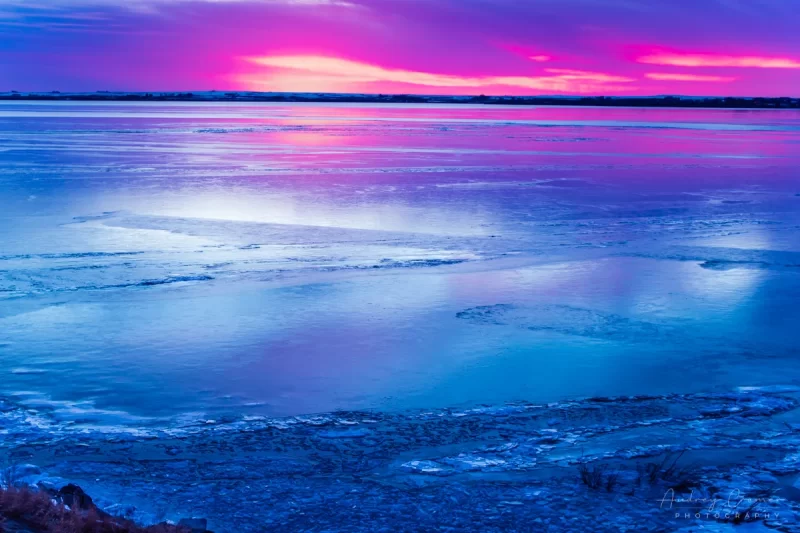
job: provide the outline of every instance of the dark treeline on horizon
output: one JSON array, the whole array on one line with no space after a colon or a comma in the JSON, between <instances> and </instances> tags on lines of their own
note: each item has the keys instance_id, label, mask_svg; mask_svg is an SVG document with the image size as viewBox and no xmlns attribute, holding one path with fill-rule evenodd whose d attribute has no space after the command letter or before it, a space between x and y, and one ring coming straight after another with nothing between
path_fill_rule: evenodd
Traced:
<instances>
[{"instance_id":1,"label":"dark treeline on horizon","mask_svg":"<svg viewBox=\"0 0 800 533\"><path fill-rule=\"evenodd\" d=\"M221 92L214 91L194 93L190 92L162 92L128 93L124 92L64 93L56 91L46 93L13 91L0 94L0 100L63 101L156 101L237 102L293 102L326 103L412 103L510 105L555 105L588 106L733 108L800 108L800 98L784 97L708 97L662 96L643 97L571 96L557 97L549 96L440 96L399 94L389 95L378 94L290 93Z\"/></svg>"}]
</instances>

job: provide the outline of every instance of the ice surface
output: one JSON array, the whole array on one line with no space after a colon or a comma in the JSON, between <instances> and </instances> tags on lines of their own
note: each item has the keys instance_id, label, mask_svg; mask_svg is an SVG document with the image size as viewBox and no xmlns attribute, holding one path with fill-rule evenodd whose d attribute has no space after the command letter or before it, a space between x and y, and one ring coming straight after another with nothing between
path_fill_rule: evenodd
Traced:
<instances>
[{"instance_id":1,"label":"ice surface","mask_svg":"<svg viewBox=\"0 0 800 533\"><path fill-rule=\"evenodd\" d=\"M94 424L111 424L115 412L134 421L201 412L215 420L226 416L289 415L347 409L472 408L518 400L549 402L575 397L697 392L800 382L796 361L800 256L797 146L800 122L796 111L391 106L202 104L22 103L0 103L0 196L0 367L5 395L27 391L53 402L46 409Z\"/></svg>"},{"instance_id":2,"label":"ice surface","mask_svg":"<svg viewBox=\"0 0 800 533\"><path fill-rule=\"evenodd\" d=\"M735 531L798 530L798 406L800 295L800 116L797 111L585 108L204 104L2 103L0 107L0 452L17 460L13 474L21 484L52 486L76 481L104 508L146 521L205 515L215 531L379 531L471 530L490 531L733 531L725 517L678 518L662 502L675 485L712 501L777 493L777 499L761 502L759 518ZM615 490L591 490L579 482L578 465L615 475ZM646 467L680 455L682 478L644 480Z\"/></svg>"}]
</instances>

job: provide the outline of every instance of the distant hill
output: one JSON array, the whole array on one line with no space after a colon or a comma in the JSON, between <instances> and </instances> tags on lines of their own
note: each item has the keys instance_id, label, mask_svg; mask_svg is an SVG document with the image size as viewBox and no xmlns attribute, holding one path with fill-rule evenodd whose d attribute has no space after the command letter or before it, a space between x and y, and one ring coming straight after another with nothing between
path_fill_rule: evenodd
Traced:
<instances>
[{"instance_id":1,"label":"distant hill","mask_svg":"<svg viewBox=\"0 0 800 533\"><path fill-rule=\"evenodd\" d=\"M460 96L434 95L333 93L242 92L207 91L195 92L114 92L102 91L90 93L50 92L12 92L0 92L0 100L41 101L148 101L241 102L378 103L445 104L522 105L614 106L627 107L745 108L800 108L800 98L784 97L702 97L669 95L640 97L628 96Z\"/></svg>"}]
</instances>

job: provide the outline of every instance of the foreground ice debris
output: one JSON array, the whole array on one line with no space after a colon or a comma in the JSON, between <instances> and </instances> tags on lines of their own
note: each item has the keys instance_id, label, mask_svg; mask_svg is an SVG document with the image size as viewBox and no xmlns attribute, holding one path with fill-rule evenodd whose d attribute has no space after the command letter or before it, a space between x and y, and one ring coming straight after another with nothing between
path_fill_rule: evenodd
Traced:
<instances>
[{"instance_id":1,"label":"foreground ice debris","mask_svg":"<svg viewBox=\"0 0 800 533\"><path fill-rule=\"evenodd\" d=\"M149 523L188 516L206 516L213 531L466 531L710 531L732 531L735 524L748 523L758 530L798 531L800 456L799 387L743 387L731 392L680 395L592 398L544 405L524 404L417 412L345 412L284 418L249 417L224 421L199 420L142 427L95 428L50 420L48 414L3 399L0 419L3 455L12 461L4 475L27 485L57 489L69 482L82 486L101 508Z\"/></svg>"}]
</instances>

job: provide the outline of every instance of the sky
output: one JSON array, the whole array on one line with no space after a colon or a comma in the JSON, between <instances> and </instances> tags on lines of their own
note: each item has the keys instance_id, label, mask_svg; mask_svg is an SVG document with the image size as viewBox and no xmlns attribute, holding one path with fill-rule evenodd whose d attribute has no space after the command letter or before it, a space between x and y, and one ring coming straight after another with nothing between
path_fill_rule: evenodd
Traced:
<instances>
[{"instance_id":1,"label":"sky","mask_svg":"<svg viewBox=\"0 0 800 533\"><path fill-rule=\"evenodd\" d=\"M800 11L797 0L0 0L0 91L191 91L216 90L501 95L584 94L617 96L666 94L800 97Z\"/></svg>"}]
</instances>

